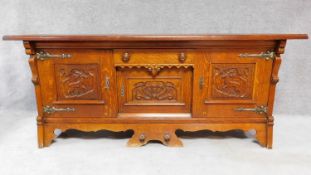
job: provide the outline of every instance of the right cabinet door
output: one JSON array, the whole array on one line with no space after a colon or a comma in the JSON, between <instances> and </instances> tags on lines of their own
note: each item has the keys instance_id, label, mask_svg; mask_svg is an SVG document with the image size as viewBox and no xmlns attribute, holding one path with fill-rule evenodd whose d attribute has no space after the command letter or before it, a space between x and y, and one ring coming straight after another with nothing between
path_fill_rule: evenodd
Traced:
<instances>
[{"instance_id":1,"label":"right cabinet door","mask_svg":"<svg viewBox=\"0 0 311 175\"><path fill-rule=\"evenodd\" d=\"M205 83L203 95L204 96L202 114L203 117L257 117L262 114L255 110L264 110L264 106L267 106L272 64L273 60L267 60L263 58L249 57L240 57L240 54L248 53L253 54L260 54L260 52L209 52L207 58L207 69L205 72Z\"/></svg>"}]
</instances>

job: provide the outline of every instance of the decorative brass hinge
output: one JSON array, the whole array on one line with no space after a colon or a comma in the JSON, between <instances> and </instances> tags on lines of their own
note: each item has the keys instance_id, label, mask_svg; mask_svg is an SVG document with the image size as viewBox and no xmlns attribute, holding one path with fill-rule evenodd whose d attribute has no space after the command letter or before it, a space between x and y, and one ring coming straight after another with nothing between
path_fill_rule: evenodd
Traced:
<instances>
[{"instance_id":1,"label":"decorative brass hinge","mask_svg":"<svg viewBox=\"0 0 311 175\"><path fill-rule=\"evenodd\" d=\"M41 52L36 53L36 58L39 60L44 60L54 58L60 58L64 59L66 58L70 58L72 57L71 54L51 54L47 52L43 51L39 51Z\"/></svg>"},{"instance_id":2,"label":"decorative brass hinge","mask_svg":"<svg viewBox=\"0 0 311 175\"><path fill-rule=\"evenodd\" d=\"M238 55L242 58L260 58L264 59L268 61L269 60L274 60L275 58L275 52L269 51L265 52L263 52L259 54L253 54L245 53Z\"/></svg>"},{"instance_id":3,"label":"decorative brass hinge","mask_svg":"<svg viewBox=\"0 0 311 175\"><path fill-rule=\"evenodd\" d=\"M49 114L56 112L71 112L75 111L75 108L69 108L71 107L63 108L58 108L51 106L44 106L43 108L43 112Z\"/></svg>"},{"instance_id":4,"label":"decorative brass hinge","mask_svg":"<svg viewBox=\"0 0 311 175\"><path fill-rule=\"evenodd\" d=\"M246 111L254 112L260 114L267 114L268 110L268 107L266 106L257 106L254 108L247 108L241 107L235 108L235 111L241 112Z\"/></svg>"}]
</instances>

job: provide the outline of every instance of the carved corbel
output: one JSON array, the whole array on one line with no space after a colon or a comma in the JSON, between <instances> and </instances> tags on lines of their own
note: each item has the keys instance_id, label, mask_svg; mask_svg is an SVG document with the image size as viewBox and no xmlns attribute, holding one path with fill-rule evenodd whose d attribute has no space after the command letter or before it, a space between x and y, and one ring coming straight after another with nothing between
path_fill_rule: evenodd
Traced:
<instances>
[{"instance_id":1,"label":"carved corbel","mask_svg":"<svg viewBox=\"0 0 311 175\"><path fill-rule=\"evenodd\" d=\"M280 56L280 54L284 54L286 44L286 40L280 40L277 45L276 54L278 56Z\"/></svg>"},{"instance_id":2,"label":"carved corbel","mask_svg":"<svg viewBox=\"0 0 311 175\"><path fill-rule=\"evenodd\" d=\"M33 44L34 43L32 43L28 41L24 41L23 43L25 50L26 54L29 55L30 55L30 57L28 61L31 69L32 75L32 79L31 79L34 85L38 85L39 81L39 79L37 67L37 61L35 57L35 48Z\"/></svg>"},{"instance_id":3,"label":"carved corbel","mask_svg":"<svg viewBox=\"0 0 311 175\"><path fill-rule=\"evenodd\" d=\"M37 61L35 57L35 55L31 55L31 56L28 61L31 69L32 75L32 82L35 86L39 84L39 79L37 67Z\"/></svg>"},{"instance_id":4,"label":"carved corbel","mask_svg":"<svg viewBox=\"0 0 311 175\"><path fill-rule=\"evenodd\" d=\"M273 66L271 77L271 83L275 85L276 84L279 82L278 72L279 72L280 65L282 60L281 59L279 56L277 56L274 61Z\"/></svg>"},{"instance_id":5,"label":"carved corbel","mask_svg":"<svg viewBox=\"0 0 311 175\"><path fill-rule=\"evenodd\" d=\"M24 44L25 51L27 55L31 55L35 54L35 50L33 45L34 44L28 41L23 41L23 46Z\"/></svg>"}]
</instances>

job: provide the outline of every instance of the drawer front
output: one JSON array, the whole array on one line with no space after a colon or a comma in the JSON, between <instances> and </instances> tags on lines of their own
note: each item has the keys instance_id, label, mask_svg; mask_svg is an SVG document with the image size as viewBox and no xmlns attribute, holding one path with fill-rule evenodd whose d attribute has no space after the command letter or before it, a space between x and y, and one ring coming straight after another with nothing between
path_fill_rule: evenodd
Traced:
<instances>
[{"instance_id":1,"label":"drawer front","mask_svg":"<svg viewBox=\"0 0 311 175\"><path fill-rule=\"evenodd\" d=\"M114 75L112 61L112 51L84 50L50 49L47 49L43 51L49 54L51 58L47 58L43 56L42 60L38 60L38 65L39 77L42 94L42 100L46 117L109 117L113 114L114 108L111 108L113 101L113 99L110 94L114 91L115 88L113 80ZM68 54L71 56L67 58L61 58L62 54Z\"/></svg>"},{"instance_id":2,"label":"drawer front","mask_svg":"<svg viewBox=\"0 0 311 175\"><path fill-rule=\"evenodd\" d=\"M193 50L189 50L185 49L184 50L166 49L124 49L120 50L114 50L114 60L115 64L168 64L189 64L193 63L194 54L195 54Z\"/></svg>"},{"instance_id":3,"label":"drawer front","mask_svg":"<svg viewBox=\"0 0 311 175\"><path fill-rule=\"evenodd\" d=\"M134 67L117 67L118 98L119 104L119 113L189 113L190 115L191 109L192 85L192 67L162 67L155 73L150 70L149 64L144 66Z\"/></svg>"},{"instance_id":4,"label":"drawer front","mask_svg":"<svg viewBox=\"0 0 311 175\"><path fill-rule=\"evenodd\" d=\"M204 81L204 85L197 95L202 97L198 97L203 104L200 110L201 116L206 117L260 117L264 116L264 111L268 101L270 80L272 65L273 61L264 59L259 57L240 57L240 55L246 52L210 52L206 62L205 69L202 78ZM250 54L260 54L262 51L254 51Z\"/></svg>"}]
</instances>

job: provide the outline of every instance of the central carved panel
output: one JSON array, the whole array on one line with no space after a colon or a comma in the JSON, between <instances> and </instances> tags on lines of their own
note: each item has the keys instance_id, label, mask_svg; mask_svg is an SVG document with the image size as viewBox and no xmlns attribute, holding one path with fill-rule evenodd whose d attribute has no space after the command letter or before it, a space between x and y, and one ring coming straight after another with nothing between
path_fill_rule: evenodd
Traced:
<instances>
[{"instance_id":1,"label":"central carved panel","mask_svg":"<svg viewBox=\"0 0 311 175\"><path fill-rule=\"evenodd\" d=\"M143 67L133 67L131 68L121 68L117 69L117 73L118 89L119 93L118 97L119 109L118 113L189 113L190 109L192 92L191 86L192 80L192 68L163 67L159 73L155 76L151 75L148 70Z\"/></svg>"},{"instance_id":2,"label":"central carved panel","mask_svg":"<svg viewBox=\"0 0 311 175\"><path fill-rule=\"evenodd\" d=\"M253 87L254 65L252 64L215 64L214 63L213 68L212 97L217 98L251 98L252 94Z\"/></svg>"},{"instance_id":3,"label":"central carved panel","mask_svg":"<svg viewBox=\"0 0 311 175\"><path fill-rule=\"evenodd\" d=\"M147 81L145 82L139 82L134 85L133 92L133 100L176 100L177 98L176 96L177 92L176 88L174 84L174 83L166 81Z\"/></svg>"},{"instance_id":4,"label":"central carved panel","mask_svg":"<svg viewBox=\"0 0 311 175\"><path fill-rule=\"evenodd\" d=\"M98 88L98 82L97 78L98 74L98 69L97 65L89 64L91 65L57 65L56 68L56 75L58 90L58 98L61 99L98 99L99 95Z\"/></svg>"}]
</instances>

